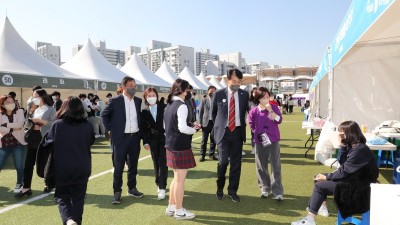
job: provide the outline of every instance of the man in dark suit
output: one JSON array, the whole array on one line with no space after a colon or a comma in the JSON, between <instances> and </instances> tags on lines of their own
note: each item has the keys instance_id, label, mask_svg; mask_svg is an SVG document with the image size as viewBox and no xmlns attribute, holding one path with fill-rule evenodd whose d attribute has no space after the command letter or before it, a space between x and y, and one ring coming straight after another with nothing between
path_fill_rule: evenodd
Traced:
<instances>
[{"instance_id":1,"label":"man in dark suit","mask_svg":"<svg viewBox=\"0 0 400 225\"><path fill-rule=\"evenodd\" d=\"M110 99L109 103L104 110L102 114L103 122L106 128L109 132L113 152L114 174L113 181L114 197L112 203L115 204L119 204L122 190L122 175L125 162L128 158L128 179L127 183L128 187L128 195L138 198L143 197L143 193L139 192L136 187L137 182L136 179L138 162L140 151L140 139L141 137L139 131L140 121L141 99L134 96L136 91L136 85L135 80L131 77L128 76L123 78L121 84L122 94L114 98Z\"/></svg>"},{"instance_id":2,"label":"man in dark suit","mask_svg":"<svg viewBox=\"0 0 400 225\"><path fill-rule=\"evenodd\" d=\"M218 146L217 189L216 197L220 200L224 197L223 191L225 184L226 178L225 174L229 163L230 163L228 195L232 200L234 202L238 202L241 200L237 194L237 192L239 185L241 170L241 164L243 145L245 138L245 125L246 127L245 117L248 107L249 93L240 89L240 84L243 77L242 72L237 69L229 69L227 76L227 81L228 87L223 89L217 90L214 95L212 102L212 118L214 122L214 137Z\"/></svg>"},{"instance_id":3,"label":"man in dark suit","mask_svg":"<svg viewBox=\"0 0 400 225\"><path fill-rule=\"evenodd\" d=\"M209 86L208 89L208 95L204 98L203 99L200 106L200 123L202 127L202 139L200 152L201 154L200 162L206 161L205 160L205 153L206 155L208 137L210 136L210 144L209 155L213 160L217 160L217 157L215 157L215 150L216 144L214 138L213 132L212 132L214 124L212 120L211 105L211 101L214 91L215 93L216 87L214 86Z\"/></svg>"}]
</instances>

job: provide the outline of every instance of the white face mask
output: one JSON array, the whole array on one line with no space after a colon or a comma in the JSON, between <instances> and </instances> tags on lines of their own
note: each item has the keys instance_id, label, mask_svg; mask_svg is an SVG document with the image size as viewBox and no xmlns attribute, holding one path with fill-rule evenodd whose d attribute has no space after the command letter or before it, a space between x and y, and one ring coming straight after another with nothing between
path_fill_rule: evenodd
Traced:
<instances>
[{"instance_id":1,"label":"white face mask","mask_svg":"<svg viewBox=\"0 0 400 225\"><path fill-rule=\"evenodd\" d=\"M148 96L147 101L150 105L154 105L156 103L157 99L156 97L149 97Z\"/></svg>"},{"instance_id":2,"label":"white face mask","mask_svg":"<svg viewBox=\"0 0 400 225\"><path fill-rule=\"evenodd\" d=\"M15 108L15 103L8 103L10 104L5 104L4 107L7 111L13 111Z\"/></svg>"},{"instance_id":3,"label":"white face mask","mask_svg":"<svg viewBox=\"0 0 400 225\"><path fill-rule=\"evenodd\" d=\"M54 101L58 99L57 98L56 96L52 96L52 98Z\"/></svg>"},{"instance_id":4,"label":"white face mask","mask_svg":"<svg viewBox=\"0 0 400 225\"><path fill-rule=\"evenodd\" d=\"M38 97L36 97L32 99L32 101L34 104L39 106L41 102L41 99Z\"/></svg>"}]
</instances>

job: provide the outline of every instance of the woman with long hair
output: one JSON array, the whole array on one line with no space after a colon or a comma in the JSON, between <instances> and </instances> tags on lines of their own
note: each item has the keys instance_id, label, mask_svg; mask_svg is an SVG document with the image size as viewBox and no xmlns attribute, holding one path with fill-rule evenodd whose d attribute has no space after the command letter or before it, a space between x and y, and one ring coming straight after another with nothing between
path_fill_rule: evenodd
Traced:
<instances>
[{"instance_id":1,"label":"woman with long hair","mask_svg":"<svg viewBox=\"0 0 400 225\"><path fill-rule=\"evenodd\" d=\"M23 181L24 169L24 165L25 147L26 143L24 139L23 124L24 126L24 113L22 109L19 109L13 97L9 95L5 95L0 97L0 136L1 139L0 144L0 171L1 171L8 156L12 154L15 168L17 172L17 179L16 186L13 193L19 193L22 187Z\"/></svg>"},{"instance_id":2,"label":"woman with long hair","mask_svg":"<svg viewBox=\"0 0 400 225\"><path fill-rule=\"evenodd\" d=\"M91 146L94 142L94 133L92 125L86 120L83 104L79 98L70 96L63 103L56 115L57 119L52 126L46 138L45 145L52 145L53 153L52 151L54 166L54 179L56 187L55 194L55 199L58 204L60 214L63 224L71 225L82 223L82 219L84 204L84 200L86 193L88 180L91 173Z\"/></svg>"},{"instance_id":3,"label":"woman with long hair","mask_svg":"<svg viewBox=\"0 0 400 225\"><path fill-rule=\"evenodd\" d=\"M155 182L158 188L157 191L158 199L162 200L165 198L167 181L168 175L168 168L166 164L165 135L164 124L164 118L165 104L161 103L158 99L158 94L155 88L150 87L145 90L143 96L146 107L142 110L141 115L141 129L143 140L144 147L146 150L150 150L153 162L155 177Z\"/></svg>"},{"instance_id":4,"label":"woman with long hair","mask_svg":"<svg viewBox=\"0 0 400 225\"><path fill-rule=\"evenodd\" d=\"M192 135L196 132L196 128L189 127L187 119L188 115L188 108L184 101L189 89L189 85L188 81L181 79L177 79L173 84L171 92L168 96L166 110L165 108L164 119L166 140L165 149L166 147L167 166L173 169L174 175L173 181L171 182L170 189L169 204L165 212L166 216L174 216L174 218L179 220L184 219L191 219L195 217L195 214L183 208L184 187L188 169L196 166L196 164L191 147L192 139Z\"/></svg>"},{"instance_id":5,"label":"woman with long hair","mask_svg":"<svg viewBox=\"0 0 400 225\"><path fill-rule=\"evenodd\" d=\"M29 196L32 194L31 185L34 167L36 161L37 149L39 145L41 140L49 130L53 123L55 119L55 115L56 111L53 105L53 101L44 89L38 89L33 92L32 99L33 105L27 115L29 121L31 121L32 125L30 134L27 140L28 149L25 161L23 189L15 195L16 198L20 198L24 196ZM49 193L54 187L54 181L50 180L45 180L45 185L44 192Z\"/></svg>"}]
</instances>

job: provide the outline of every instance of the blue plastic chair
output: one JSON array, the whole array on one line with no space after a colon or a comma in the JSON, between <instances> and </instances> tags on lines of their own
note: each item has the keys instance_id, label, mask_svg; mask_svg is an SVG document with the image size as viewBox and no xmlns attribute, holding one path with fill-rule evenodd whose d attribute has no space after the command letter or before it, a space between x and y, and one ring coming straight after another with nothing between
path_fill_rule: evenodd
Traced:
<instances>
[{"instance_id":1,"label":"blue plastic chair","mask_svg":"<svg viewBox=\"0 0 400 225\"><path fill-rule=\"evenodd\" d=\"M355 225L369 225L370 217L370 212L368 211L362 214L362 220L359 219L351 216L346 218L347 219L343 219L339 211L338 212L337 221L337 225L341 225L344 222L351 223Z\"/></svg>"}]
</instances>

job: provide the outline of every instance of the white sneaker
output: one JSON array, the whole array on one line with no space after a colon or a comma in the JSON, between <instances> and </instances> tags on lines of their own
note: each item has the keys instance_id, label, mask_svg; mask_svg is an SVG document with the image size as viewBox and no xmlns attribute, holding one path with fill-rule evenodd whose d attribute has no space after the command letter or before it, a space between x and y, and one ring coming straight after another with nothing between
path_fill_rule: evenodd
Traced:
<instances>
[{"instance_id":1,"label":"white sneaker","mask_svg":"<svg viewBox=\"0 0 400 225\"><path fill-rule=\"evenodd\" d=\"M165 215L169 216L173 216L176 210L176 206L174 205L170 205L166 208L165 212Z\"/></svg>"},{"instance_id":2,"label":"white sneaker","mask_svg":"<svg viewBox=\"0 0 400 225\"><path fill-rule=\"evenodd\" d=\"M321 206L319 210L318 211L318 215L325 217L329 217L329 213L327 207ZM310 212L309 207L308 207L305 209L309 212Z\"/></svg>"},{"instance_id":3,"label":"white sneaker","mask_svg":"<svg viewBox=\"0 0 400 225\"><path fill-rule=\"evenodd\" d=\"M158 194L158 199L161 200L165 199L166 191L165 189L159 189Z\"/></svg>"},{"instance_id":4,"label":"white sneaker","mask_svg":"<svg viewBox=\"0 0 400 225\"><path fill-rule=\"evenodd\" d=\"M283 195L276 195L273 199L277 200L278 201L283 201Z\"/></svg>"},{"instance_id":5,"label":"white sneaker","mask_svg":"<svg viewBox=\"0 0 400 225\"><path fill-rule=\"evenodd\" d=\"M242 152L242 156L245 156L246 154L243 150Z\"/></svg>"},{"instance_id":6,"label":"white sneaker","mask_svg":"<svg viewBox=\"0 0 400 225\"><path fill-rule=\"evenodd\" d=\"M315 220L311 221L306 217L305 217L301 219L290 223L292 224L290 225L316 225Z\"/></svg>"},{"instance_id":7,"label":"white sneaker","mask_svg":"<svg viewBox=\"0 0 400 225\"><path fill-rule=\"evenodd\" d=\"M75 220L69 219L66 224L69 225L76 225L78 224L74 221Z\"/></svg>"},{"instance_id":8,"label":"white sneaker","mask_svg":"<svg viewBox=\"0 0 400 225\"><path fill-rule=\"evenodd\" d=\"M329 217L329 214L328 209L325 205L325 207L323 206L322 205L318 211L318 215L325 217Z\"/></svg>"},{"instance_id":9,"label":"white sneaker","mask_svg":"<svg viewBox=\"0 0 400 225\"><path fill-rule=\"evenodd\" d=\"M269 192L262 192L261 194L261 198L267 198L269 196Z\"/></svg>"},{"instance_id":10,"label":"white sneaker","mask_svg":"<svg viewBox=\"0 0 400 225\"><path fill-rule=\"evenodd\" d=\"M95 135L95 138L100 138L100 135Z\"/></svg>"},{"instance_id":11,"label":"white sneaker","mask_svg":"<svg viewBox=\"0 0 400 225\"><path fill-rule=\"evenodd\" d=\"M16 184L15 188L13 192L14 193L20 193L23 187L23 185L21 184Z\"/></svg>"},{"instance_id":12,"label":"white sneaker","mask_svg":"<svg viewBox=\"0 0 400 225\"><path fill-rule=\"evenodd\" d=\"M191 219L195 218L195 214L191 212L186 210L186 209L183 208L179 211L181 211L181 214L177 214L177 210L176 210L174 215L174 219L178 220L182 220Z\"/></svg>"},{"instance_id":13,"label":"white sneaker","mask_svg":"<svg viewBox=\"0 0 400 225\"><path fill-rule=\"evenodd\" d=\"M252 149L251 154L254 155L255 155L255 151L256 150Z\"/></svg>"},{"instance_id":14,"label":"white sneaker","mask_svg":"<svg viewBox=\"0 0 400 225\"><path fill-rule=\"evenodd\" d=\"M105 138L105 135L103 134L99 136L102 138Z\"/></svg>"}]
</instances>

